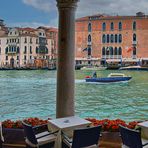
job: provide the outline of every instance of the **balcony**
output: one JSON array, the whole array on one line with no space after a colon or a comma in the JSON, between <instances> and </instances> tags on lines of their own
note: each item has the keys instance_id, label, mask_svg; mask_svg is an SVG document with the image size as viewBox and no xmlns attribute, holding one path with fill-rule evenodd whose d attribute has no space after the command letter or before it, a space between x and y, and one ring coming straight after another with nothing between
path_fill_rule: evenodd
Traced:
<instances>
[{"instance_id":1,"label":"balcony","mask_svg":"<svg viewBox=\"0 0 148 148\"><path fill-rule=\"evenodd\" d=\"M87 45L90 46L92 45L92 42L87 42Z\"/></svg>"},{"instance_id":2,"label":"balcony","mask_svg":"<svg viewBox=\"0 0 148 148\"><path fill-rule=\"evenodd\" d=\"M122 57L122 55L102 55L102 59L121 59Z\"/></svg>"},{"instance_id":3,"label":"balcony","mask_svg":"<svg viewBox=\"0 0 148 148\"><path fill-rule=\"evenodd\" d=\"M37 54L48 54L48 48L45 46L40 46L37 51Z\"/></svg>"},{"instance_id":4,"label":"balcony","mask_svg":"<svg viewBox=\"0 0 148 148\"><path fill-rule=\"evenodd\" d=\"M7 53L8 55L12 55L17 54L17 51L8 51Z\"/></svg>"},{"instance_id":5,"label":"balcony","mask_svg":"<svg viewBox=\"0 0 148 148\"><path fill-rule=\"evenodd\" d=\"M133 45L137 45L137 41L133 41L132 44Z\"/></svg>"}]
</instances>

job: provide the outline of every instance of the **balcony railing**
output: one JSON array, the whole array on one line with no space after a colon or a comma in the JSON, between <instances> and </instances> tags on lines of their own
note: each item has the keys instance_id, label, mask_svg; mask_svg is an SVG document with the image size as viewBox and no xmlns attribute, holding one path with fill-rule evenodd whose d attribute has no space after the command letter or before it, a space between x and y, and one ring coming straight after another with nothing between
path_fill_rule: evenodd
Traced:
<instances>
[{"instance_id":1,"label":"balcony railing","mask_svg":"<svg viewBox=\"0 0 148 148\"><path fill-rule=\"evenodd\" d=\"M102 59L121 59L122 57L122 55L102 55Z\"/></svg>"},{"instance_id":2,"label":"balcony railing","mask_svg":"<svg viewBox=\"0 0 148 148\"><path fill-rule=\"evenodd\" d=\"M133 45L137 45L137 41L133 41L132 43Z\"/></svg>"},{"instance_id":3,"label":"balcony railing","mask_svg":"<svg viewBox=\"0 0 148 148\"><path fill-rule=\"evenodd\" d=\"M17 54L17 51L8 51L7 53L8 55Z\"/></svg>"}]
</instances>

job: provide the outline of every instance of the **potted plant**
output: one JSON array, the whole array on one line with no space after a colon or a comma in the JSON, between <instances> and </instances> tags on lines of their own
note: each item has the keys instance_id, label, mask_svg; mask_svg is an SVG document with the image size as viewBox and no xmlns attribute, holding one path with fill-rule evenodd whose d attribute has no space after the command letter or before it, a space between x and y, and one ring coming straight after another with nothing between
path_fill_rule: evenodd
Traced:
<instances>
[{"instance_id":1,"label":"potted plant","mask_svg":"<svg viewBox=\"0 0 148 148\"><path fill-rule=\"evenodd\" d=\"M20 120L15 121L9 120L5 120L7 121L2 122L3 132L4 139L4 143L9 144L25 144L24 136L25 137L24 131L22 125L22 121ZM30 118L23 120L23 121L33 126L43 125L47 124L47 120L42 120L38 118ZM40 130L45 130L44 126L43 128L38 129L38 130L42 131Z\"/></svg>"}]
</instances>

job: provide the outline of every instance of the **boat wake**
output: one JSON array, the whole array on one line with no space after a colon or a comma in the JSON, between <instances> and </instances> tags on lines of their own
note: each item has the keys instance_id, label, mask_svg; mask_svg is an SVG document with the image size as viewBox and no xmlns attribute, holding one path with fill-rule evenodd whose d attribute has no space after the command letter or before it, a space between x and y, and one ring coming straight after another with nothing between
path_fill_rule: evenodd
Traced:
<instances>
[{"instance_id":1,"label":"boat wake","mask_svg":"<svg viewBox=\"0 0 148 148\"><path fill-rule=\"evenodd\" d=\"M107 83L103 82L84 82L87 84L91 84L100 85L104 85L117 84L126 84L130 81L119 81L121 82L117 81L119 82L105 82Z\"/></svg>"},{"instance_id":2,"label":"boat wake","mask_svg":"<svg viewBox=\"0 0 148 148\"><path fill-rule=\"evenodd\" d=\"M77 79L76 78L75 83L85 83L85 79L81 80L83 79L79 80Z\"/></svg>"}]
</instances>

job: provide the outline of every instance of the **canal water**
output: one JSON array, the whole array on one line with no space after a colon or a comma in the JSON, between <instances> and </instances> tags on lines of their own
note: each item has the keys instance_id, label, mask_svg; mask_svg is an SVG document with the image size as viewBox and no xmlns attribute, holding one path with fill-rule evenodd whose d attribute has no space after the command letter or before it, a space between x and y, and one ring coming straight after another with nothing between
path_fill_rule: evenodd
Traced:
<instances>
[{"instance_id":1,"label":"canal water","mask_svg":"<svg viewBox=\"0 0 148 148\"><path fill-rule=\"evenodd\" d=\"M113 119L119 118L126 121L141 120L148 119L148 71L113 71L107 70L101 71L97 71L97 75L101 77L106 76L112 72L121 72L132 76L132 80L128 83L96 84L89 84L85 82L84 78L88 75L92 75L93 71L85 71L79 70L75 72L75 88L76 86L75 95L75 99L76 115L83 117L93 117L98 119L102 119L106 118ZM41 70L23 71L17 71L0 71L0 121L8 119L13 119L13 120L26 118L27 117L39 117L45 119L49 118L47 117L55 118L56 90L56 71Z\"/></svg>"}]
</instances>

